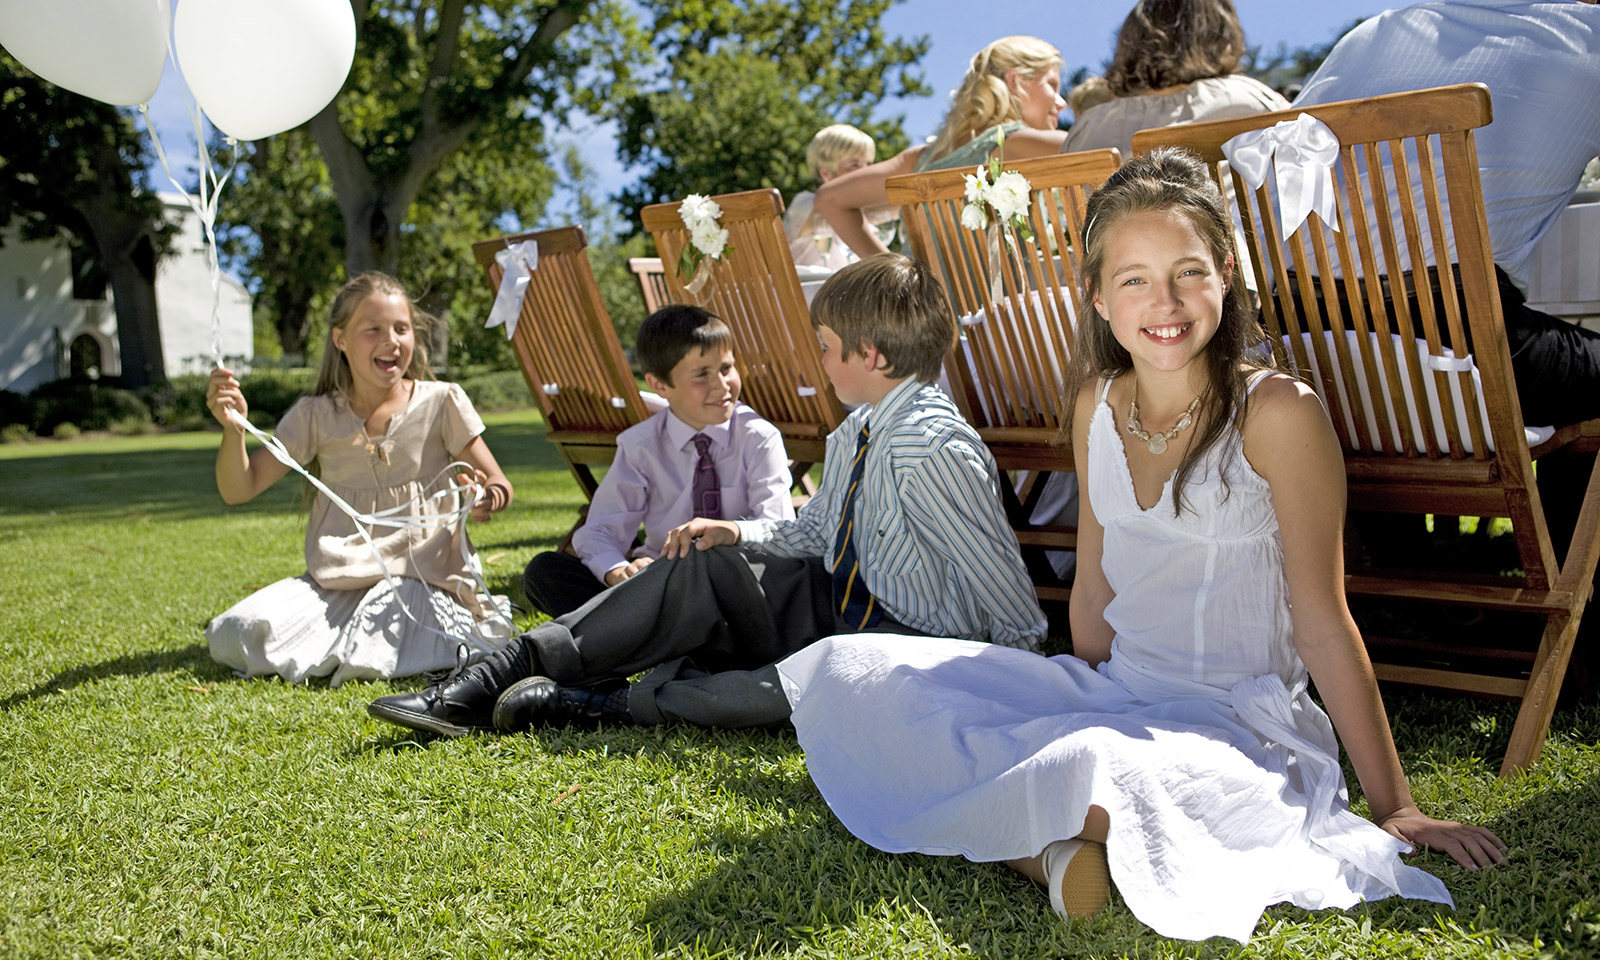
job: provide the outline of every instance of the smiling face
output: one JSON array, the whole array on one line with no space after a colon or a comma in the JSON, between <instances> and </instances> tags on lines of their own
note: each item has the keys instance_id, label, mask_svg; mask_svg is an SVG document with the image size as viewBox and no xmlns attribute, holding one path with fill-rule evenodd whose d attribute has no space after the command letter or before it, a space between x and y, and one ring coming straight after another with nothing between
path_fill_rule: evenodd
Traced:
<instances>
[{"instance_id":1,"label":"smiling face","mask_svg":"<svg viewBox=\"0 0 1600 960\"><path fill-rule=\"evenodd\" d=\"M667 400L671 411L686 424L698 431L708 425L726 422L732 417L742 386L732 350L726 347L712 347L700 350L690 349L672 369L669 376L670 383L650 373L645 375L648 385Z\"/></svg>"},{"instance_id":2,"label":"smiling face","mask_svg":"<svg viewBox=\"0 0 1600 960\"><path fill-rule=\"evenodd\" d=\"M1174 209L1133 213L1105 228L1105 253L1100 280L1093 302L1101 320L1110 322L1112 335L1131 354L1136 369L1143 371L1179 371L1202 354L1219 327L1223 300L1232 266L1231 261L1218 266L1206 241L1188 217Z\"/></svg>"},{"instance_id":3,"label":"smiling face","mask_svg":"<svg viewBox=\"0 0 1600 960\"><path fill-rule=\"evenodd\" d=\"M330 331L334 346L343 353L348 363L355 391L359 394L385 394L404 380L411 365L415 346L415 334L409 301L401 294L371 294L360 302L344 325Z\"/></svg>"},{"instance_id":4,"label":"smiling face","mask_svg":"<svg viewBox=\"0 0 1600 960\"><path fill-rule=\"evenodd\" d=\"M1060 94L1060 67L1052 67L1030 79L1018 71L1010 71L1007 76L1007 84L1019 101L1021 118L1031 129L1054 130L1058 128L1059 114L1068 107Z\"/></svg>"}]
</instances>

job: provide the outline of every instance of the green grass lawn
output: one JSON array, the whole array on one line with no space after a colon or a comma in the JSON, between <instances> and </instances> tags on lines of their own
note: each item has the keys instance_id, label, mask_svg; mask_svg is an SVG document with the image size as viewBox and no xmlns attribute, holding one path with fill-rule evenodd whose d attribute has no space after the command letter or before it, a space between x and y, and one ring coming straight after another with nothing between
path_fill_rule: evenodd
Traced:
<instances>
[{"instance_id":1,"label":"green grass lawn","mask_svg":"<svg viewBox=\"0 0 1600 960\"><path fill-rule=\"evenodd\" d=\"M1346 913L1271 909L1250 944L1168 942L1137 923L1118 898L1094 921L1060 923L1038 890L1003 868L955 859L880 854L848 836L813 789L792 732L718 732L676 727L427 741L367 717L369 699L419 682L302 686L235 679L206 656L202 624L256 587L303 571L299 485L286 481L246 507L224 507L211 480L216 433L0 446L0 931L0 957L801 957L1367 957L1600 956L1600 708L1559 711L1541 765L1510 783L1494 777L1514 714L1511 704L1390 689L1387 694L1402 755L1425 809L1492 825L1513 847L1506 865L1472 875L1429 853L1416 859L1451 886L1457 909L1390 900ZM510 592L528 556L554 545L582 499L533 414L490 415L488 441L517 487L517 503L474 533L494 587Z\"/></svg>"}]
</instances>

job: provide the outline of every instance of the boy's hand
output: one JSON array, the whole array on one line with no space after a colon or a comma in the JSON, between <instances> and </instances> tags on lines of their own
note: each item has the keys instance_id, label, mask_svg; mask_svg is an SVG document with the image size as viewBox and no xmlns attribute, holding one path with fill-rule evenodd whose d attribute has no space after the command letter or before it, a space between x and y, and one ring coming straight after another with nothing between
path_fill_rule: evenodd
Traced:
<instances>
[{"instance_id":1,"label":"boy's hand","mask_svg":"<svg viewBox=\"0 0 1600 960\"><path fill-rule=\"evenodd\" d=\"M666 537L661 555L664 560L686 556L691 549L704 551L716 546L738 544L740 537L739 528L732 521L695 518L669 532Z\"/></svg>"},{"instance_id":2,"label":"boy's hand","mask_svg":"<svg viewBox=\"0 0 1600 960\"><path fill-rule=\"evenodd\" d=\"M237 412L241 418L247 418L248 408L239 383L234 377L232 371L226 368L218 367L212 371L209 379L206 400L207 408L223 427L237 431L241 430L230 419L228 413L230 409Z\"/></svg>"},{"instance_id":3,"label":"boy's hand","mask_svg":"<svg viewBox=\"0 0 1600 960\"><path fill-rule=\"evenodd\" d=\"M474 469L470 474L463 470L456 475L457 486L464 487L474 483L482 487L487 483L487 475L483 470ZM486 494L476 502L470 514L470 520L480 522L490 520L491 512L491 500Z\"/></svg>"},{"instance_id":4,"label":"boy's hand","mask_svg":"<svg viewBox=\"0 0 1600 960\"><path fill-rule=\"evenodd\" d=\"M640 557L625 565L616 567L606 572L604 580L607 586L613 586L636 575L646 566L654 561L649 557Z\"/></svg>"}]
</instances>

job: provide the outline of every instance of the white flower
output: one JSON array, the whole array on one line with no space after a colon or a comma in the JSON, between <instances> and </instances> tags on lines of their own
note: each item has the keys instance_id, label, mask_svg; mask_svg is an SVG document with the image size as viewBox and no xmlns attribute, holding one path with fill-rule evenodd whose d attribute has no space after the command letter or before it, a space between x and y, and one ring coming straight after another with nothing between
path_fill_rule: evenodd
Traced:
<instances>
[{"instance_id":1,"label":"white flower","mask_svg":"<svg viewBox=\"0 0 1600 960\"><path fill-rule=\"evenodd\" d=\"M969 204L979 204L983 202L987 186L987 171L985 167L978 165L976 174L968 174L964 176L965 188L965 198Z\"/></svg>"},{"instance_id":2,"label":"white flower","mask_svg":"<svg viewBox=\"0 0 1600 960\"><path fill-rule=\"evenodd\" d=\"M997 219L1008 221L1015 217L1022 216L1028 211L1031 186L1024 176L1014 171L1008 171L1000 174L995 183L985 191L985 199L995 208Z\"/></svg>"},{"instance_id":3,"label":"white flower","mask_svg":"<svg viewBox=\"0 0 1600 960\"><path fill-rule=\"evenodd\" d=\"M697 250L713 259L720 259L727 245L729 234L728 230L719 226L714 222L698 224L691 231L691 241Z\"/></svg>"},{"instance_id":4,"label":"white flower","mask_svg":"<svg viewBox=\"0 0 1600 960\"><path fill-rule=\"evenodd\" d=\"M718 260L725 251L730 233L717 222L723 212L716 202L702 195L691 194L680 203L679 215L689 233L692 246L699 254Z\"/></svg>"},{"instance_id":5,"label":"white flower","mask_svg":"<svg viewBox=\"0 0 1600 960\"><path fill-rule=\"evenodd\" d=\"M969 230L983 230L987 225L988 219L983 207L977 204L967 204L961 212L961 224Z\"/></svg>"},{"instance_id":6,"label":"white flower","mask_svg":"<svg viewBox=\"0 0 1600 960\"><path fill-rule=\"evenodd\" d=\"M714 221L721 216L722 212L718 204L703 195L691 194L684 199L680 205L679 214L685 225L692 229L696 223L707 221Z\"/></svg>"}]
</instances>

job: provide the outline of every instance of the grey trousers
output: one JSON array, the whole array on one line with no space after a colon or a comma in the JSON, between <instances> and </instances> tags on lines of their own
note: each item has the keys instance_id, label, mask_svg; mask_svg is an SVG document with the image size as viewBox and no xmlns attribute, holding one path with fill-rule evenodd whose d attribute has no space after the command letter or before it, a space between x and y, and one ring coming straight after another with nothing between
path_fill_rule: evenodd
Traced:
<instances>
[{"instance_id":1,"label":"grey trousers","mask_svg":"<svg viewBox=\"0 0 1600 960\"><path fill-rule=\"evenodd\" d=\"M654 562L634 577L608 589L569 614L535 628L526 638L536 647L541 671L563 685L586 686L650 670L629 692L629 710L636 722L651 725L677 720L700 725L732 728L770 725L786 720L791 712L773 664L823 637L847 631L834 610L831 576L818 558L779 558L719 546L678 559ZM880 632L916 633L886 617L875 629Z\"/></svg>"}]
</instances>

